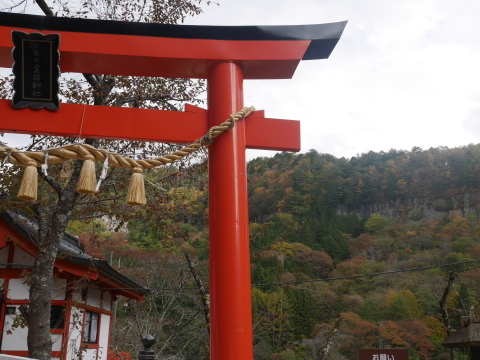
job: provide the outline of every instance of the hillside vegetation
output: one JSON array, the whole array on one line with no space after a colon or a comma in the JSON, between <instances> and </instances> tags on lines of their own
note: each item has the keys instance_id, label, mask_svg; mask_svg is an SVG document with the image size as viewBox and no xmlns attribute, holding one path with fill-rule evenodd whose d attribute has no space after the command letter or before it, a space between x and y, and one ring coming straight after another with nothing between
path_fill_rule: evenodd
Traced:
<instances>
[{"instance_id":1,"label":"hillside vegetation","mask_svg":"<svg viewBox=\"0 0 480 360\"><path fill-rule=\"evenodd\" d=\"M305 154L280 153L270 158L258 158L248 163L251 232L252 292L256 359L323 359L326 344L334 324L340 327L328 355L329 359L356 359L359 348L408 348L411 359L450 359L450 353L441 346L447 335L439 304L450 276L455 278L445 303L453 329L460 329L460 317L479 308L480 268L475 260L480 259L480 232L478 192L480 188L480 145L469 145L461 148L414 148L410 151L371 152L347 159L311 151ZM127 233L110 232L101 224L72 222L69 230L79 235L91 253L111 259L112 263L140 283L155 290L145 303L119 306L115 347L137 353L139 345L124 336L137 328L157 336L157 354L167 359L208 359L208 327L200 282L208 289L208 248L206 175L197 175L163 184L165 196L156 213L145 213L141 220L130 220ZM457 359L469 358L465 352L457 351Z\"/></svg>"}]
</instances>

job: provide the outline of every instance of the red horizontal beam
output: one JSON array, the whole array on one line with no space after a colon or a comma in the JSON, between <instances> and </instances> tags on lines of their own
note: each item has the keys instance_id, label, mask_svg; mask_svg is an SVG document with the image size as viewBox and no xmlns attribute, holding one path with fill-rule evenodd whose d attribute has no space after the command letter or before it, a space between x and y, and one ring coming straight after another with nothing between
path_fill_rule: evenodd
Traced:
<instances>
[{"instance_id":1,"label":"red horizontal beam","mask_svg":"<svg viewBox=\"0 0 480 360\"><path fill-rule=\"evenodd\" d=\"M294 120L284 120L268 118L263 117L263 111L256 111L246 120L245 125L247 148L252 149L287 151L297 152L301 150L300 129L300 121Z\"/></svg>"},{"instance_id":2,"label":"red horizontal beam","mask_svg":"<svg viewBox=\"0 0 480 360\"><path fill-rule=\"evenodd\" d=\"M15 269L11 268L4 268L0 269L0 277L3 279L22 278L26 276L25 272L25 268L20 269L16 268Z\"/></svg>"},{"instance_id":3,"label":"red horizontal beam","mask_svg":"<svg viewBox=\"0 0 480 360\"><path fill-rule=\"evenodd\" d=\"M12 108L10 100L0 100L0 132L11 133L75 137L120 140L161 142L170 143L190 143L205 135L208 130L208 125L207 121L208 111L194 106L188 105L185 112L101 106L95 106L72 104L62 104L60 110L53 112L45 110L19 109ZM256 111L246 119L246 148L255 149L294 151L300 151L300 121L271 119L265 118L263 111Z\"/></svg>"},{"instance_id":4,"label":"red horizontal beam","mask_svg":"<svg viewBox=\"0 0 480 360\"><path fill-rule=\"evenodd\" d=\"M245 79L284 79L291 78L311 42L310 40L236 40L186 39L106 34L84 33L61 31L42 31L42 34L59 33L61 37L60 44L60 67L62 72L67 72L178 78L207 78L207 72L211 65L221 61L234 61L243 67ZM29 29L0 26L0 67L12 67L12 59L11 54L13 46L10 34L14 29L30 33L36 31Z\"/></svg>"},{"instance_id":5,"label":"red horizontal beam","mask_svg":"<svg viewBox=\"0 0 480 360\"><path fill-rule=\"evenodd\" d=\"M0 100L0 132L39 135L45 135L102 139L123 140L156 141L176 143L189 143L204 135L207 131L206 120L206 113L192 112L183 112L117 107L80 105L76 104L62 104L60 110L55 111L24 109L16 109L11 106L11 101L5 100Z\"/></svg>"},{"instance_id":6,"label":"red horizontal beam","mask_svg":"<svg viewBox=\"0 0 480 360\"><path fill-rule=\"evenodd\" d=\"M75 275L92 280L97 280L98 276L98 272L94 268L92 269L84 267L78 266L78 264L73 264L66 260L59 259L55 261L55 265L54 266L60 270Z\"/></svg>"}]
</instances>

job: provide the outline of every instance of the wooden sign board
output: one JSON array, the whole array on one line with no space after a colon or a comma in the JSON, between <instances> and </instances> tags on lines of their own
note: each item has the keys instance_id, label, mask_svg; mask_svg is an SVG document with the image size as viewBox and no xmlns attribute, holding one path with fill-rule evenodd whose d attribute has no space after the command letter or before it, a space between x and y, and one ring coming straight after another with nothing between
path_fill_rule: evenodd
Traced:
<instances>
[{"instance_id":1,"label":"wooden sign board","mask_svg":"<svg viewBox=\"0 0 480 360\"><path fill-rule=\"evenodd\" d=\"M20 31L12 31L12 39L15 46L12 53L14 61L13 69L14 79L14 84L13 107L18 108L22 108L29 107L33 109L37 109L46 108L50 110L59 110L58 90L59 66L59 54L58 50L60 38L58 34L51 34L45 35L38 33L27 33Z\"/></svg>"},{"instance_id":2,"label":"wooden sign board","mask_svg":"<svg viewBox=\"0 0 480 360\"><path fill-rule=\"evenodd\" d=\"M408 349L358 349L358 360L408 360Z\"/></svg>"}]
</instances>

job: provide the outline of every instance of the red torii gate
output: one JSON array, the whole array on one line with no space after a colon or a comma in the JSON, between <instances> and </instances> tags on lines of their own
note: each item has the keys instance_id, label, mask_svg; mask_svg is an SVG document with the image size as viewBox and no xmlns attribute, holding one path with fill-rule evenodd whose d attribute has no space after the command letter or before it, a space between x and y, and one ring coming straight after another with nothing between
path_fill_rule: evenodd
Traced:
<instances>
[{"instance_id":1,"label":"red torii gate","mask_svg":"<svg viewBox=\"0 0 480 360\"><path fill-rule=\"evenodd\" d=\"M60 33L61 71L67 72L158 77L207 78L207 93L208 111L187 104L184 112L179 112L126 108L64 104L55 112L13 108L9 100L0 100L0 132L36 134L77 137L81 126L83 137L183 143L190 143L204 135L210 127L219 124L243 107L243 79L286 79L292 77L300 61L329 58L347 22L315 25L285 26L197 26L133 23L99 20L59 18L7 13L0 12L0 67L12 67L12 50L11 31L18 30L27 32ZM215 140L209 149L210 292L211 298L211 360L253 360L248 213L245 152L246 148L294 151L300 151L300 127L298 121L281 120L265 118L263 111L256 111L245 121L239 122L234 128Z\"/></svg>"}]
</instances>

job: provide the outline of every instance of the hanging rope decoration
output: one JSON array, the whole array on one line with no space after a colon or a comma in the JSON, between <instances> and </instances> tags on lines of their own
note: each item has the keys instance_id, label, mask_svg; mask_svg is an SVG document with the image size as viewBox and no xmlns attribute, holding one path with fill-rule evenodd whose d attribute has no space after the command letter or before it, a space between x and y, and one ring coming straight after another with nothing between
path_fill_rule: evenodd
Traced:
<instances>
[{"instance_id":1,"label":"hanging rope decoration","mask_svg":"<svg viewBox=\"0 0 480 360\"><path fill-rule=\"evenodd\" d=\"M218 126L211 127L206 135L189 145L168 155L152 159L137 160L114 153L85 144L71 144L58 148L54 148L37 152L25 152L9 147L3 146L0 142L0 153L4 157L3 162L7 161L15 165L26 167L17 197L23 200L31 201L37 199L38 178L37 167L42 167L45 172L48 165L57 164L74 159L84 160L77 187L77 192L83 194L91 194L97 192L100 184L97 186L95 166L95 161L103 162L102 174L99 183L105 178L106 168L110 165L121 168L132 169L133 173L130 182L126 199L128 205L145 205L146 201L143 171L172 163L187 156L203 147L207 147L222 133L234 127L235 123L245 118L254 111L255 107L245 107Z\"/></svg>"}]
</instances>

